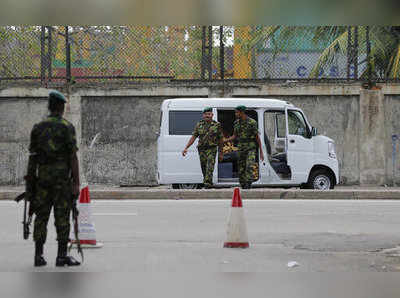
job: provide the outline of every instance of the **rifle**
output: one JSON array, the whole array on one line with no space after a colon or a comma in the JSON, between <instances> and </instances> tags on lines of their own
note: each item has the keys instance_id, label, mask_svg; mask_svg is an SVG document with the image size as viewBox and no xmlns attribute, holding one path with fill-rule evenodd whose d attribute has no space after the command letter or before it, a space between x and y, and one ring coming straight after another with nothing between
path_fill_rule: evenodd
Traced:
<instances>
[{"instance_id":1,"label":"rifle","mask_svg":"<svg viewBox=\"0 0 400 298\"><path fill-rule=\"evenodd\" d=\"M23 223L22 221L23 227L23 240L28 240L30 232L29 227L31 225L32 219L34 212L34 202L36 195L36 190L37 192L36 185L37 179L36 175L37 165L37 153L31 153L29 157L27 174L24 178L25 182L25 192L16 197L15 200L17 203L24 199L24 208ZM29 203L29 209L28 206L28 201Z\"/></svg>"},{"instance_id":2,"label":"rifle","mask_svg":"<svg viewBox=\"0 0 400 298\"><path fill-rule=\"evenodd\" d=\"M14 200L18 203L23 199L24 199L24 208L23 223L22 221L23 227L23 238L24 240L28 240L30 234L30 230L29 228L31 224L33 215L33 209L32 202L29 201L27 197L26 192L23 192L23 193L17 196ZM29 209L28 206L28 201L29 203Z\"/></svg>"},{"instance_id":3,"label":"rifle","mask_svg":"<svg viewBox=\"0 0 400 298\"><path fill-rule=\"evenodd\" d=\"M79 237L79 232L78 221L79 211L77 207L77 202L79 195L80 194L76 195L73 195L71 196L72 200L72 213L73 223L74 229L75 241L77 245L77 250L81 257L81 263L85 262L84 261L84 256ZM72 240L71 243L69 247L69 252L72 248L73 244Z\"/></svg>"}]
</instances>

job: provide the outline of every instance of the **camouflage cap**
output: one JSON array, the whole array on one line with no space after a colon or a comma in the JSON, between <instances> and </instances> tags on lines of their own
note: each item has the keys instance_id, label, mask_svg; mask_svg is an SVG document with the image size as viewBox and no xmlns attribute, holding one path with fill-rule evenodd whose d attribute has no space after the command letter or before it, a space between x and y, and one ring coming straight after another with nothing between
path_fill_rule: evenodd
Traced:
<instances>
[{"instance_id":1,"label":"camouflage cap","mask_svg":"<svg viewBox=\"0 0 400 298\"><path fill-rule=\"evenodd\" d=\"M206 107L203 109L203 113L210 112L212 112L212 107Z\"/></svg>"},{"instance_id":2,"label":"camouflage cap","mask_svg":"<svg viewBox=\"0 0 400 298\"><path fill-rule=\"evenodd\" d=\"M67 102L66 98L61 92L54 90L49 93L49 100L54 99L52 100L57 100L62 102L65 103Z\"/></svg>"},{"instance_id":3,"label":"camouflage cap","mask_svg":"<svg viewBox=\"0 0 400 298\"><path fill-rule=\"evenodd\" d=\"M239 111L243 111L242 112L246 110L246 106L242 105L237 105L239 106L236 106L235 110Z\"/></svg>"}]
</instances>

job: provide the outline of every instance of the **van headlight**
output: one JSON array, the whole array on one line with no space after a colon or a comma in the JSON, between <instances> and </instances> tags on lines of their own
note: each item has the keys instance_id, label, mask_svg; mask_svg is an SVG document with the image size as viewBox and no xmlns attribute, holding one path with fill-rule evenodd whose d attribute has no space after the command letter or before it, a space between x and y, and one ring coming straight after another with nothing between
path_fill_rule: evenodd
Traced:
<instances>
[{"instance_id":1,"label":"van headlight","mask_svg":"<svg viewBox=\"0 0 400 298\"><path fill-rule=\"evenodd\" d=\"M331 159L332 158L336 159L335 146L336 145L332 142L328 142L328 155Z\"/></svg>"}]
</instances>

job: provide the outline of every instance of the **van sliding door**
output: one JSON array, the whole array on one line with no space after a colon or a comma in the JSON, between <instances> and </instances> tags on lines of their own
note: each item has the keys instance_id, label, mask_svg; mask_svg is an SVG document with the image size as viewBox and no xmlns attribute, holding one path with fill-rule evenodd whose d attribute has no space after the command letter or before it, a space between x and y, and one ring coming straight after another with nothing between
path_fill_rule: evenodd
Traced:
<instances>
[{"instance_id":1,"label":"van sliding door","mask_svg":"<svg viewBox=\"0 0 400 298\"><path fill-rule=\"evenodd\" d=\"M160 155L163 174L163 183L167 184L196 183L202 183L202 174L197 149L197 139L195 142L189 149L186 157L183 157L181 153L192 135L195 126L202 117L202 111L184 110L170 110L168 114L168 133L163 139L162 146L162 150Z\"/></svg>"}]
</instances>

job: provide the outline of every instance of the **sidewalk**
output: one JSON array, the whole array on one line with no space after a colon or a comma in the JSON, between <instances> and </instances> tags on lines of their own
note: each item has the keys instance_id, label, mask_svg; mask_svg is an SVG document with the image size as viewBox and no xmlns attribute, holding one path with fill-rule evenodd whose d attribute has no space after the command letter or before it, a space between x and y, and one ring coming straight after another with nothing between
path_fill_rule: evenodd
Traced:
<instances>
[{"instance_id":1,"label":"sidewalk","mask_svg":"<svg viewBox=\"0 0 400 298\"><path fill-rule=\"evenodd\" d=\"M300 199L337 200L349 200L353 199L360 200L400 200L400 187L371 187L349 186L340 186L330 191L302 190L298 188L283 189L281 188L256 188L249 190L241 190L242 198L245 199ZM153 199L170 200L216 199L232 199L233 188L189 190L176 190L172 189L168 186L142 187L124 187L104 185L89 185L91 199L98 200L108 199L119 200L125 200L129 199L138 200L144 199L149 200ZM11 200L24 191L24 186L2 186L0 189L0 200Z\"/></svg>"}]
</instances>

